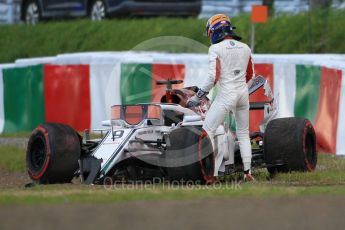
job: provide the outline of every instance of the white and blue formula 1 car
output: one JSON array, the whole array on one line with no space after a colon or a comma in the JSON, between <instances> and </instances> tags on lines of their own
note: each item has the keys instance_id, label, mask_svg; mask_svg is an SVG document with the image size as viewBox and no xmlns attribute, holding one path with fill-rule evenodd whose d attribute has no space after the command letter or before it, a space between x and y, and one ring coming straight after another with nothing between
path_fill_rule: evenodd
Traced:
<instances>
[{"instance_id":1,"label":"white and blue formula 1 car","mask_svg":"<svg viewBox=\"0 0 345 230\"><path fill-rule=\"evenodd\" d=\"M157 81L157 84L167 84L166 94L162 96L160 103L129 105L116 105L111 108L111 120L103 121L104 130L100 130L102 138L98 139L90 139L87 131L82 138L77 132L67 125L54 123L45 123L38 126L32 133L27 148L26 159L28 174L34 182L43 184L58 183L69 183L74 177L79 176L82 182L88 184L102 184L109 177L114 181L136 181L151 180L159 178L169 181L192 181L196 183L205 184L211 183L215 181L214 172L220 170L225 176L242 170L242 162L238 142L235 135L226 124L219 127L215 139L215 151L207 134L202 129L203 120L210 104L209 100L205 98L199 107L191 109L185 107L187 100L198 91L198 87L190 87L179 89L172 89L172 84L181 84L181 80ZM275 118L276 104L272 96L272 100L265 102L255 102L250 104L250 110L263 110L264 118L260 126L261 132L250 133L253 154L252 163L253 168L267 168L270 173L297 171L314 171L317 161L315 130L309 120L301 118ZM248 91L251 94L261 87L269 87L265 78L258 76ZM219 167L215 168L215 162L220 159L222 163Z\"/></svg>"}]
</instances>

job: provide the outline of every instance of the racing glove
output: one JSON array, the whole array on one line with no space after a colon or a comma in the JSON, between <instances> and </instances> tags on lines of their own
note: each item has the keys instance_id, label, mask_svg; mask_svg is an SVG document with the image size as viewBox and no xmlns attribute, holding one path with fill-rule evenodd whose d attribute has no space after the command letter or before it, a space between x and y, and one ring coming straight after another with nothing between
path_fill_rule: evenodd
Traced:
<instances>
[{"instance_id":1,"label":"racing glove","mask_svg":"<svg viewBox=\"0 0 345 230\"><path fill-rule=\"evenodd\" d=\"M201 99L205 97L209 93L202 90L200 88L197 93L188 100L186 106L188 108L194 107L200 105Z\"/></svg>"}]
</instances>

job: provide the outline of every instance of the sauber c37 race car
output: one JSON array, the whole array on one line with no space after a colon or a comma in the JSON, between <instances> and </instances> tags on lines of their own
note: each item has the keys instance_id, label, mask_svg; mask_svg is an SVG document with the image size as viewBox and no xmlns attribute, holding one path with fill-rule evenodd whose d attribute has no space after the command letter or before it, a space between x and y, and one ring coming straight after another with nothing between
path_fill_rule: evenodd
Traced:
<instances>
[{"instance_id":1,"label":"sauber c37 race car","mask_svg":"<svg viewBox=\"0 0 345 230\"><path fill-rule=\"evenodd\" d=\"M214 174L215 170L221 170L223 175L228 175L243 170L239 146L235 133L230 128L229 124L222 125L218 128L214 142L215 147L213 150L211 141L206 132L202 130L203 119L210 105L209 98L203 99L201 105L192 109L186 108L186 101L197 92L198 87L190 87L179 89L172 89L172 84L181 84L181 80L157 81L157 84L165 84L167 88L166 94L162 96L160 103L129 105L116 105L111 107L111 119L101 122L105 129L92 131L100 133L101 139L90 139L90 132L86 131L83 137L70 127L64 124L50 123L41 124L33 131L28 143L26 158L28 174L34 182L43 184L58 183L69 183L75 177L79 176L84 184L102 184L108 179L124 182L150 180L158 178L168 181L192 181L196 183L206 184L211 183L215 180ZM249 89L250 95L263 86L271 100L264 102L250 102L250 110L263 110L264 118L260 126L260 132L250 133L252 148L252 168L266 168L272 174L279 172L302 171L314 171L317 162L316 139L314 128L309 120L301 118L276 118L277 104L273 97L266 79L258 75ZM220 169L215 169L215 159L220 157L222 162Z\"/></svg>"}]
</instances>

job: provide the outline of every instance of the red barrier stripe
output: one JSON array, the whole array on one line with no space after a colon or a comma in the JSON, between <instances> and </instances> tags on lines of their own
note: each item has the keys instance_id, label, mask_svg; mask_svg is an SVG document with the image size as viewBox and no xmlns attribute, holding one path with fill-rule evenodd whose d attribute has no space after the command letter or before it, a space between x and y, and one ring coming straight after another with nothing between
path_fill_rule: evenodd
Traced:
<instances>
[{"instance_id":1,"label":"red barrier stripe","mask_svg":"<svg viewBox=\"0 0 345 230\"><path fill-rule=\"evenodd\" d=\"M166 80L170 79L179 80L184 80L185 74L185 65L183 64L153 64L152 67L152 102L160 102L162 96L165 95L166 87L165 85L157 85L156 82L158 80ZM183 83L178 85L173 85L173 88L179 88L183 87Z\"/></svg>"},{"instance_id":2,"label":"red barrier stripe","mask_svg":"<svg viewBox=\"0 0 345 230\"><path fill-rule=\"evenodd\" d=\"M321 72L320 91L319 102L317 112L315 119L315 128L317 139L317 145L319 150L329 153L336 153L336 140L337 134L338 118L340 98L341 89L342 71L340 70L333 69L322 67Z\"/></svg>"},{"instance_id":3,"label":"red barrier stripe","mask_svg":"<svg viewBox=\"0 0 345 230\"><path fill-rule=\"evenodd\" d=\"M273 64L255 64L254 68L256 77L257 75L263 75L269 82L271 88L274 93L274 91L273 87L274 83ZM250 130L251 132L255 131L259 131L259 126L261 122L263 119L264 112L261 110L257 110L259 111L250 111ZM270 99L265 96L264 95L264 90L265 89L261 88L260 89L250 96L250 102L266 101Z\"/></svg>"},{"instance_id":4,"label":"red barrier stripe","mask_svg":"<svg viewBox=\"0 0 345 230\"><path fill-rule=\"evenodd\" d=\"M91 113L89 73L89 65L67 65L63 66L59 65L44 65L44 84L45 106L45 114L47 122L55 122L67 124L71 126L78 131L82 131L90 128L91 120Z\"/></svg>"}]
</instances>

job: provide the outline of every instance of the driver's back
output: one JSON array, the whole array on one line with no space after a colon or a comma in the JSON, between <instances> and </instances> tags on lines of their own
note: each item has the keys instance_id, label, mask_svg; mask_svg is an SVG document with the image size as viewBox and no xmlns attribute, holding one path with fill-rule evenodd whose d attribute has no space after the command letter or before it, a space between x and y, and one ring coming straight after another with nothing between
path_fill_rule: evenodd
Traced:
<instances>
[{"instance_id":1,"label":"driver's back","mask_svg":"<svg viewBox=\"0 0 345 230\"><path fill-rule=\"evenodd\" d=\"M210 52L214 52L217 56L217 64L221 66L218 67L219 71L219 75L220 93L222 92L226 93L232 90L238 90L242 89L246 87L246 82L247 68L250 61L251 51L248 45L233 39L225 39L223 41L213 45L210 48Z\"/></svg>"}]
</instances>

